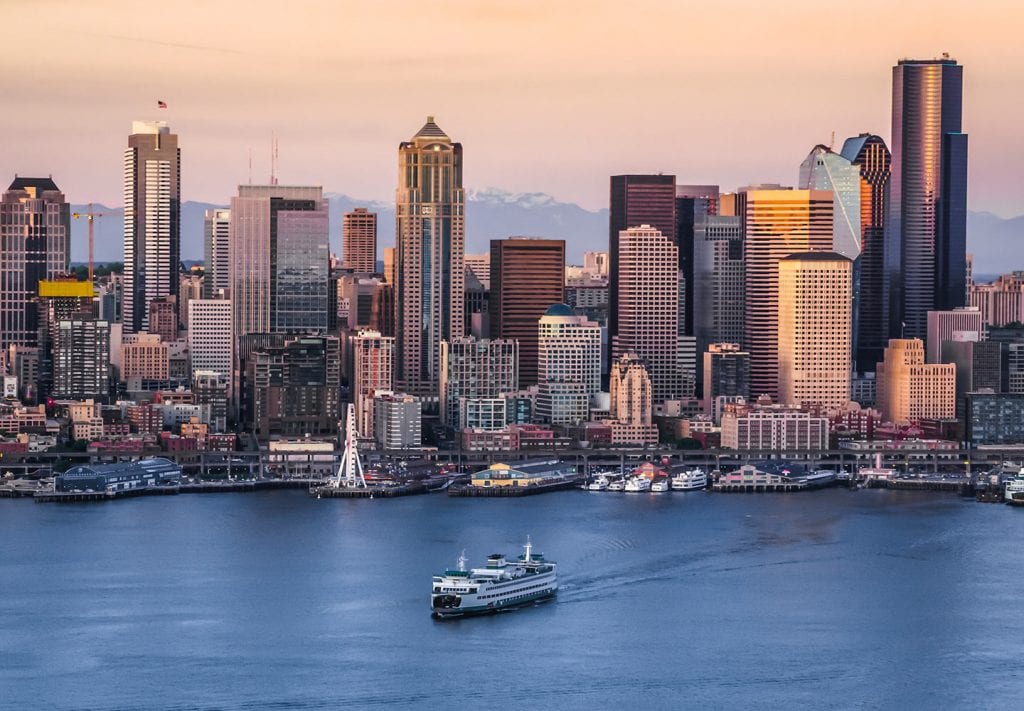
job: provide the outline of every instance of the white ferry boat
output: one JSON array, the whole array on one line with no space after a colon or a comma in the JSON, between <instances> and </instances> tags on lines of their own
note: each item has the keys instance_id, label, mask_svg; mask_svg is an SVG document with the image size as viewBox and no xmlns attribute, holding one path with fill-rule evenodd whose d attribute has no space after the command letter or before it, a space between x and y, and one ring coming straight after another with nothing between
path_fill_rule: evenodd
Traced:
<instances>
[{"instance_id":1,"label":"white ferry boat","mask_svg":"<svg viewBox=\"0 0 1024 711\"><path fill-rule=\"evenodd\" d=\"M669 491L669 480L665 478L656 480L652 483L650 489L652 493L663 493Z\"/></svg>"},{"instance_id":2,"label":"white ferry boat","mask_svg":"<svg viewBox=\"0 0 1024 711\"><path fill-rule=\"evenodd\" d=\"M514 563L508 563L502 554L494 554L488 557L485 567L465 570L465 556L460 556L457 570L447 570L444 575L433 576L431 608L433 616L443 618L495 612L550 598L555 595L558 587L555 562L545 561L543 554L533 554L532 544L529 539L524 547L525 551Z\"/></svg>"},{"instance_id":3,"label":"white ferry boat","mask_svg":"<svg viewBox=\"0 0 1024 711\"><path fill-rule=\"evenodd\" d=\"M698 468L690 470L685 470L681 471L671 478L671 488L676 491L691 491L703 489L707 487L708 480L706 472Z\"/></svg>"},{"instance_id":4,"label":"white ferry boat","mask_svg":"<svg viewBox=\"0 0 1024 711\"><path fill-rule=\"evenodd\" d=\"M1024 505L1024 477L1019 476L1014 478L1006 480L1004 491L1004 501L1009 504L1016 505Z\"/></svg>"},{"instance_id":5,"label":"white ferry boat","mask_svg":"<svg viewBox=\"0 0 1024 711\"><path fill-rule=\"evenodd\" d=\"M609 487L610 483L607 477L603 475L601 475L588 484L587 489L590 491L606 491Z\"/></svg>"},{"instance_id":6,"label":"white ferry boat","mask_svg":"<svg viewBox=\"0 0 1024 711\"><path fill-rule=\"evenodd\" d=\"M625 480L620 478L610 482L607 490L612 491L621 492L625 490L626 484Z\"/></svg>"},{"instance_id":7,"label":"white ferry boat","mask_svg":"<svg viewBox=\"0 0 1024 711\"><path fill-rule=\"evenodd\" d=\"M635 476L628 479L625 484L624 491L632 493L643 492L651 491L651 480L646 477L639 476Z\"/></svg>"}]
</instances>

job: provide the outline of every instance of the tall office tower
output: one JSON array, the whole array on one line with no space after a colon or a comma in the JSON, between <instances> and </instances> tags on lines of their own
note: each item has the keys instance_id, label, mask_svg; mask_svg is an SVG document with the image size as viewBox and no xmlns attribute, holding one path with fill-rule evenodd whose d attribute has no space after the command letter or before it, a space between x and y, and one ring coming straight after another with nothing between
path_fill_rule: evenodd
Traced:
<instances>
[{"instance_id":1,"label":"tall office tower","mask_svg":"<svg viewBox=\"0 0 1024 711\"><path fill-rule=\"evenodd\" d=\"M157 297L150 301L148 306L149 316L146 332L160 335L165 342L176 341L179 335L178 308L176 297L172 296Z\"/></svg>"},{"instance_id":2,"label":"tall office tower","mask_svg":"<svg viewBox=\"0 0 1024 711\"><path fill-rule=\"evenodd\" d=\"M178 294L178 275L180 264L180 151L177 137L164 121L134 121L124 156L124 282L122 318L126 335L148 330L149 302L156 298Z\"/></svg>"},{"instance_id":3,"label":"tall office tower","mask_svg":"<svg viewBox=\"0 0 1024 711\"><path fill-rule=\"evenodd\" d=\"M41 280L38 285L39 296L35 307L38 318L38 356L36 360L38 368L37 379L31 383L35 395L41 399L50 395L53 387L54 365L57 338L61 321L68 320L78 313L96 314L98 304L94 300L95 285L86 281L80 282L67 278L56 280ZM103 321L108 320L100 316ZM27 348L23 353L28 353Z\"/></svg>"},{"instance_id":4,"label":"tall office tower","mask_svg":"<svg viewBox=\"0 0 1024 711\"><path fill-rule=\"evenodd\" d=\"M968 393L984 390L991 390L998 393L1005 391L1008 381L1008 344L997 341L947 341L942 344L941 363L953 363L956 367L956 398L957 418L962 419L966 411L966 399Z\"/></svg>"},{"instance_id":5,"label":"tall office tower","mask_svg":"<svg viewBox=\"0 0 1024 711\"><path fill-rule=\"evenodd\" d=\"M925 364L924 343L919 339L891 339L885 352L883 361L878 364L876 372L877 382L876 406L886 419L899 425L926 419L951 419L955 417L955 390L956 366L952 364Z\"/></svg>"},{"instance_id":6,"label":"tall office tower","mask_svg":"<svg viewBox=\"0 0 1024 711\"><path fill-rule=\"evenodd\" d=\"M475 276L483 286L485 290L489 290L491 285L491 253L487 252L482 254L466 254L464 259L466 267L474 272Z\"/></svg>"},{"instance_id":7,"label":"tall office tower","mask_svg":"<svg viewBox=\"0 0 1024 711\"><path fill-rule=\"evenodd\" d=\"M110 323L87 313L78 313L58 324L54 350L53 396L58 398L75 399L92 398L105 403L109 395L110 345Z\"/></svg>"},{"instance_id":8,"label":"tall office tower","mask_svg":"<svg viewBox=\"0 0 1024 711\"><path fill-rule=\"evenodd\" d=\"M0 350L6 350L11 344L27 346L37 344L38 316L34 300L39 294L39 282L67 272L69 266L70 210L63 194L51 178L25 178L17 176L0 199L0 273L3 279L0 291Z\"/></svg>"},{"instance_id":9,"label":"tall office tower","mask_svg":"<svg viewBox=\"0 0 1024 711\"><path fill-rule=\"evenodd\" d=\"M940 363L943 343L947 341L955 341L959 342L984 340L984 327L981 310L971 307L963 307L949 310L936 310L928 311L926 320L927 328L926 332L927 338L926 363Z\"/></svg>"},{"instance_id":10,"label":"tall office tower","mask_svg":"<svg viewBox=\"0 0 1024 711\"><path fill-rule=\"evenodd\" d=\"M676 245L675 175L617 175L610 178L609 245L609 308L608 337L611 342L619 332L618 280L619 276L619 237L621 232L631 227L648 225L658 230L672 243ZM612 355L608 363L608 368L616 356Z\"/></svg>"},{"instance_id":11,"label":"tall office tower","mask_svg":"<svg viewBox=\"0 0 1024 711\"><path fill-rule=\"evenodd\" d=\"M232 303L228 299L200 299L189 302L189 320L191 325L188 332L188 343L191 360L191 379L199 371L211 371L231 376L233 361Z\"/></svg>"},{"instance_id":12,"label":"tall office tower","mask_svg":"<svg viewBox=\"0 0 1024 711\"><path fill-rule=\"evenodd\" d=\"M458 428L460 420L460 399L494 398L507 393L513 393L519 390L518 361L521 356L520 345L515 339L477 339L464 337L442 342L441 359L440 408L443 423L448 427Z\"/></svg>"},{"instance_id":13,"label":"tall office tower","mask_svg":"<svg viewBox=\"0 0 1024 711\"><path fill-rule=\"evenodd\" d=\"M704 353L711 343L742 343L746 298L741 217L731 216L706 215L698 218L694 226L693 255L693 332L698 353Z\"/></svg>"},{"instance_id":14,"label":"tall office tower","mask_svg":"<svg viewBox=\"0 0 1024 711\"><path fill-rule=\"evenodd\" d=\"M396 195L396 259L395 292L396 314L396 384L408 393L432 398L438 395L441 341L461 336L464 330L464 196L462 175L463 159L462 145L451 141L429 115L426 123L411 140L399 144L399 183Z\"/></svg>"},{"instance_id":15,"label":"tall office tower","mask_svg":"<svg viewBox=\"0 0 1024 711\"><path fill-rule=\"evenodd\" d=\"M793 253L831 249L833 238L833 195L829 191L773 189L768 190L752 189L742 193L745 218L744 250L746 293L745 329L743 342L751 357L751 396L756 398L764 393L776 399L778 391L778 260Z\"/></svg>"},{"instance_id":16,"label":"tall office tower","mask_svg":"<svg viewBox=\"0 0 1024 711\"><path fill-rule=\"evenodd\" d=\"M511 237L491 241L491 283L488 312L491 339L517 340L519 345L519 383L522 388L537 384L537 322L550 306L564 302L565 240Z\"/></svg>"},{"instance_id":17,"label":"tall office tower","mask_svg":"<svg viewBox=\"0 0 1024 711\"><path fill-rule=\"evenodd\" d=\"M590 398L601 390L601 327L596 323L574 313L566 304L557 304L550 307L538 323L539 342L538 359L538 392L536 409L539 419L552 424L569 424L582 422L588 419Z\"/></svg>"},{"instance_id":18,"label":"tall office tower","mask_svg":"<svg viewBox=\"0 0 1024 711\"><path fill-rule=\"evenodd\" d=\"M610 398L610 411L612 418L623 424L648 426L652 425L653 404L652 399L652 386L646 365L636 353L628 352L613 362L610 374L609 388Z\"/></svg>"},{"instance_id":19,"label":"tall office tower","mask_svg":"<svg viewBox=\"0 0 1024 711\"><path fill-rule=\"evenodd\" d=\"M681 322L679 304L681 294L677 245L659 230L647 225L622 230L617 247L617 276L618 332L611 340L611 356L613 363L628 351L633 351L648 364L655 403L692 395L692 381L686 384L680 357Z\"/></svg>"},{"instance_id":20,"label":"tall office tower","mask_svg":"<svg viewBox=\"0 0 1024 711\"><path fill-rule=\"evenodd\" d=\"M719 198L719 187L715 185L678 185L676 189L676 242L679 249L679 267L684 279L684 295L679 302L683 319L682 334L695 335L695 322L698 312L694 293L697 286L695 275L696 224L711 215L717 215Z\"/></svg>"},{"instance_id":21,"label":"tall office tower","mask_svg":"<svg viewBox=\"0 0 1024 711\"><path fill-rule=\"evenodd\" d=\"M895 311L903 317L890 327L895 332L904 322L903 334L909 338L923 338L926 333L926 313L930 310L949 310L965 304L964 286L966 279L966 204L968 137L961 132L963 68L945 54L940 60L900 60L893 70L892 133L892 167L888 236L894 247L892 259L886 259Z\"/></svg>"},{"instance_id":22,"label":"tall office tower","mask_svg":"<svg viewBox=\"0 0 1024 711\"><path fill-rule=\"evenodd\" d=\"M230 209L211 209L204 212L204 262L203 299L222 298L230 298Z\"/></svg>"},{"instance_id":23,"label":"tall office tower","mask_svg":"<svg viewBox=\"0 0 1024 711\"><path fill-rule=\"evenodd\" d=\"M750 354L742 350L738 343L711 343L703 355L703 411L712 418L715 423L720 423L722 404L736 401L739 397L749 401L750 381Z\"/></svg>"},{"instance_id":24,"label":"tall office tower","mask_svg":"<svg viewBox=\"0 0 1024 711\"><path fill-rule=\"evenodd\" d=\"M834 152L829 147L819 144L812 149L799 168L799 188L806 190L827 190L833 193L833 237L832 250L852 260L858 259L861 252L862 184L860 167L842 155Z\"/></svg>"},{"instance_id":25,"label":"tall office tower","mask_svg":"<svg viewBox=\"0 0 1024 711\"><path fill-rule=\"evenodd\" d=\"M489 306L489 291L478 278L475 272L467 266L465 273L464 312L464 335L479 338L489 337L490 333Z\"/></svg>"},{"instance_id":26,"label":"tall office tower","mask_svg":"<svg viewBox=\"0 0 1024 711\"><path fill-rule=\"evenodd\" d=\"M353 371L349 378L351 399L355 407L356 427L358 433L363 437L372 437L374 432L374 396L379 391L393 391L394 357L394 338L382 335L379 331L369 330L361 330L353 338Z\"/></svg>"},{"instance_id":27,"label":"tall office tower","mask_svg":"<svg viewBox=\"0 0 1024 711\"><path fill-rule=\"evenodd\" d=\"M300 334L326 331L328 327L328 201L322 197L322 187L264 186L240 185L238 196L231 198L230 242L231 246L231 286L236 338L251 333L283 333Z\"/></svg>"},{"instance_id":28,"label":"tall office tower","mask_svg":"<svg viewBox=\"0 0 1024 711\"><path fill-rule=\"evenodd\" d=\"M343 215L343 259L344 267L359 273L371 274L376 272L377 237L377 214L369 211L365 208L355 208L354 210Z\"/></svg>"},{"instance_id":29,"label":"tall office tower","mask_svg":"<svg viewBox=\"0 0 1024 711\"><path fill-rule=\"evenodd\" d=\"M891 329L889 306L889 286L885 277L886 250L889 249L885 222L889 203L889 183L891 172L891 155L883 139L875 135L865 133L845 140L841 154L859 170L861 191L860 210L861 245L857 299L855 355L855 368L861 373L873 371L876 363L881 360Z\"/></svg>"},{"instance_id":30,"label":"tall office tower","mask_svg":"<svg viewBox=\"0 0 1024 711\"><path fill-rule=\"evenodd\" d=\"M808 252L793 254L778 261L778 399L781 404L797 406L816 403L828 411L845 409L850 400L851 356L852 260L837 252Z\"/></svg>"}]
</instances>

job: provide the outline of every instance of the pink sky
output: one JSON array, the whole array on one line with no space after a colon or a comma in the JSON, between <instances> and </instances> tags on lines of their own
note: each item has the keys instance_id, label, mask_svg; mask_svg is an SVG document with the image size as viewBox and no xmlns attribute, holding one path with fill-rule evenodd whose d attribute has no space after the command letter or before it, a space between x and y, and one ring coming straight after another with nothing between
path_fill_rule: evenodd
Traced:
<instances>
[{"instance_id":1,"label":"pink sky","mask_svg":"<svg viewBox=\"0 0 1024 711\"><path fill-rule=\"evenodd\" d=\"M396 146L419 128L428 112L466 150L465 185L542 192L591 208L606 207L609 174L633 172L673 172L681 182L718 183L726 189L753 182L795 182L798 165L814 144L870 130L890 138L891 67L899 57L931 57L947 50L965 66L965 131L970 134L970 206L1004 215L1024 214L1024 142L1017 137L1024 120L1024 8L1018 2L921 0L687 2L667 0L506 1L474 0L355 2L312 0L229 2L182 0L157 5L119 0L5 1L0 39L5 94L0 119L0 175L52 174L71 200L121 204L121 157L132 118L164 118L181 137L183 198L224 203L248 177L249 149L254 149L254 180L268 177L270 132L279 136L281 183L313 184L366 199L393 200L397 166ZM169 109L157 112L156 99L168 101Z\"/></svg>"}]
</instances>

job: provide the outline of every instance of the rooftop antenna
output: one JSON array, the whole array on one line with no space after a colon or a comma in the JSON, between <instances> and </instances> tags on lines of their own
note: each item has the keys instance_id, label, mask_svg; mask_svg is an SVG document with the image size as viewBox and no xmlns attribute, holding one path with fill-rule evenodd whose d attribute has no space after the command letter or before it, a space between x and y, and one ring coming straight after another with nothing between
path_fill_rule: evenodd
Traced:
<instances>
[{"instance_id":1,"label":"rooftop antenna","mask_svg":"<svg viewBox=\"0 0 1024 711\"><path fill-rule=\"evenodd\" d=\"M249 157L248 184L252 186L252 179L253 157L253 151L250 146L249 153Z\"/></svg>"},{"instance_id":2,"label":"rooftop antenna","mask_svg":"<svg viewBox=\"0 0 1024 711\"><path fill-rule=\"evenodd\" d=\"M277 173L278 153L278 142L276 137L272 132L271 159L271 169L270 184L274 186L278 185Z\"/></svg>"},{"instance_id":3,"label":"rooftop antenna","mask_svg":"<svg viewBox=\"0 0 1024 711\"><path fill-rule=\"evenodd\" d=\"M831 140L829 146L829 151L833 150L835 143L835 133L834 129L831 133Z\"/></svg>"}]
</instances>

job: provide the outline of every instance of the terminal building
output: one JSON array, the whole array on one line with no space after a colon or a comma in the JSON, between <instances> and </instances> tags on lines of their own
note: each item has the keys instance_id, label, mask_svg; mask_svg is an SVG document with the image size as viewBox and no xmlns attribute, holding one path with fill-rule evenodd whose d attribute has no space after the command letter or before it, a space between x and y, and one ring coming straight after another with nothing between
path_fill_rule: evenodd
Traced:
<instances>
[{"instance_id":1,"label":"terminal building","mask_svg":"<svg viewBox=\"0 0 1024 711\"><path fill-rule=\"evenodd\" d=\"M165 458L152 458L139 461L100 465L82 465L71 468L64 473L55 477L54 488L56 492L118 492L159 486L176 485L180 482L181 470L179 465Z\"/></svg>"}]
</instances>

